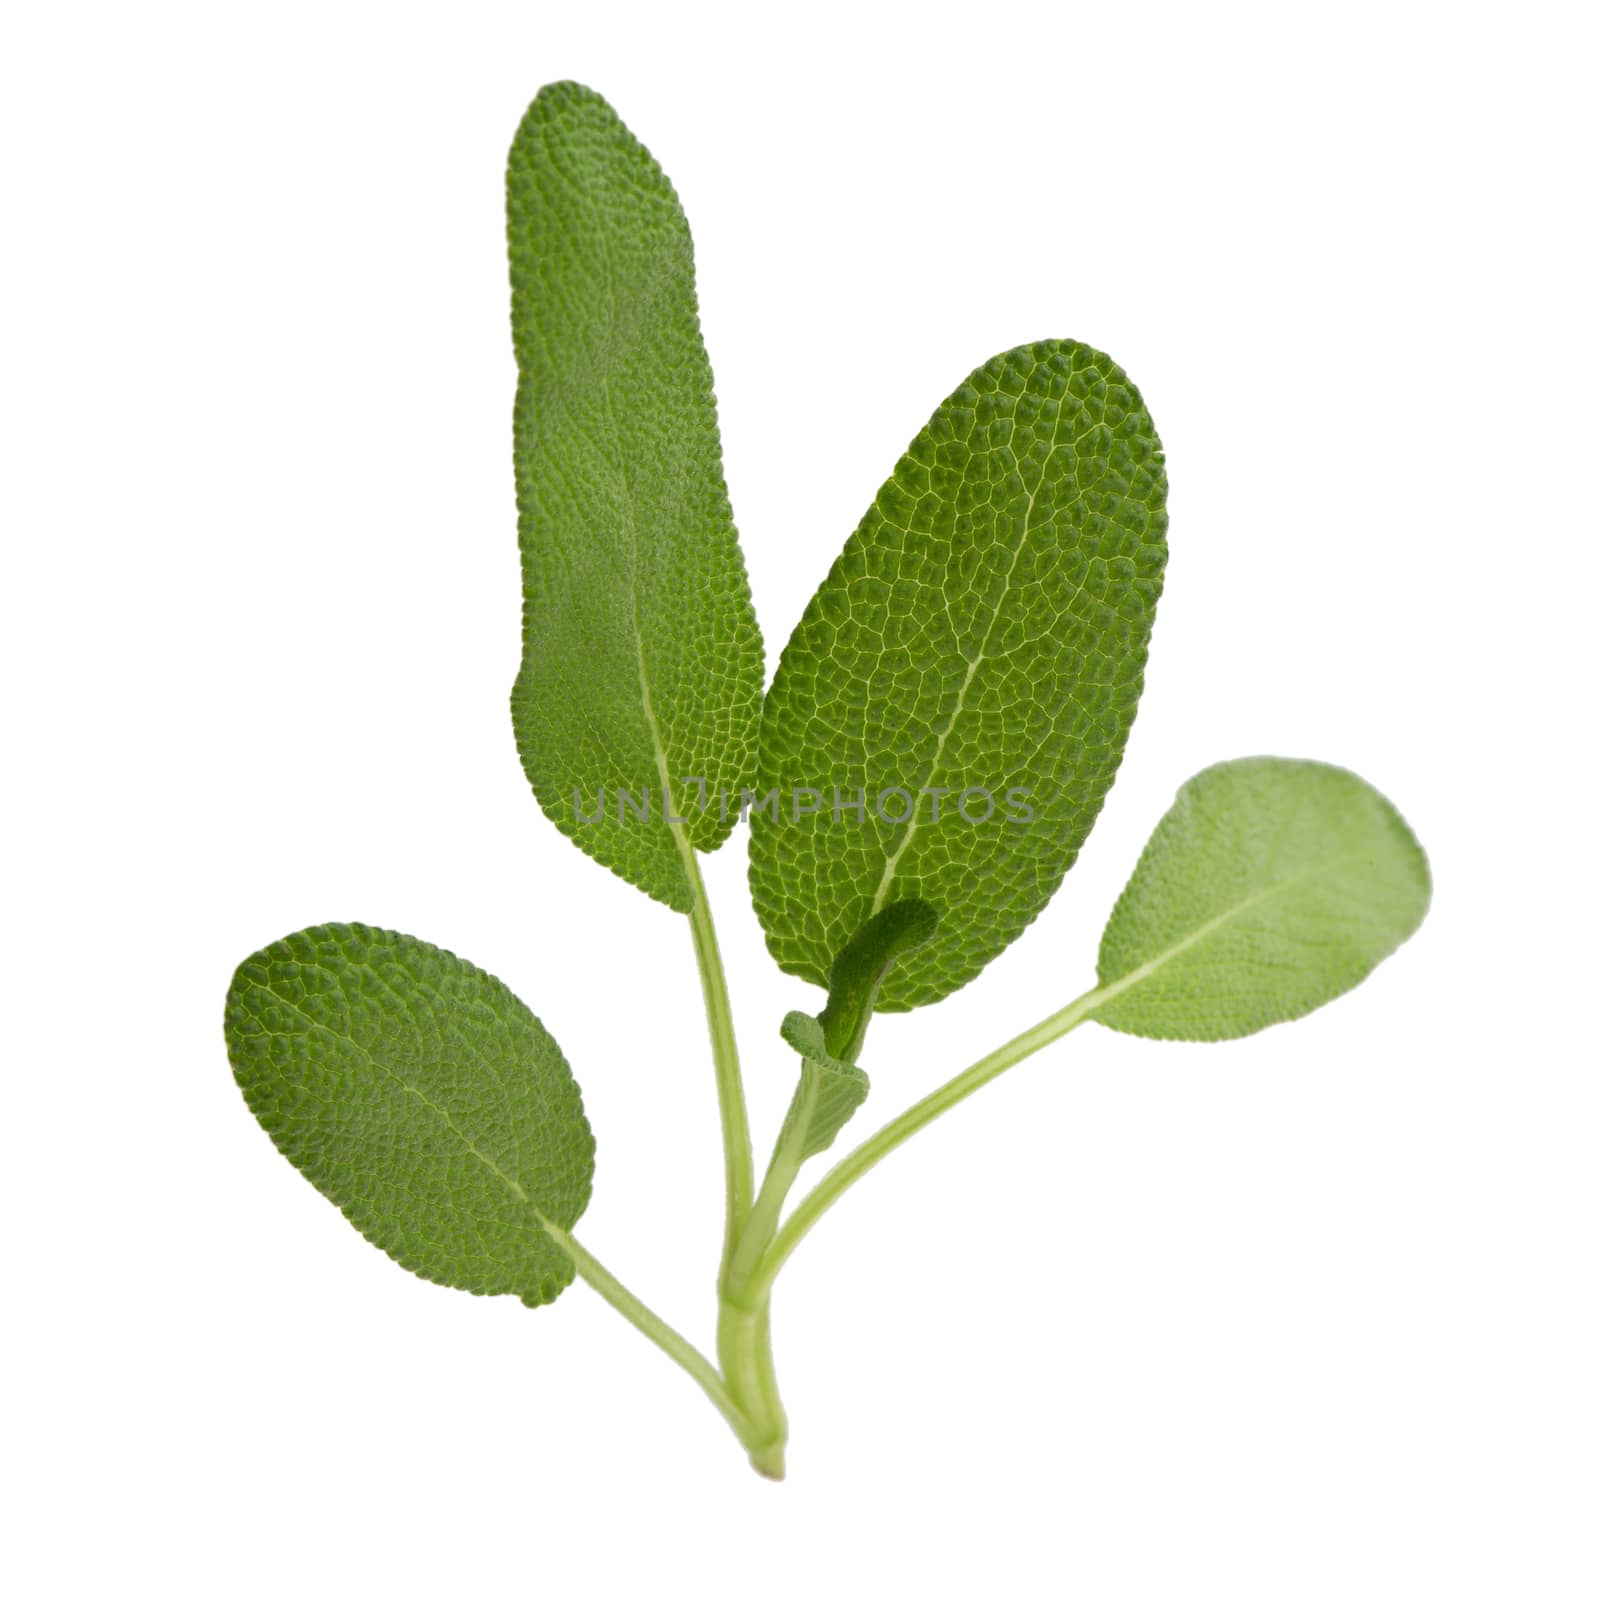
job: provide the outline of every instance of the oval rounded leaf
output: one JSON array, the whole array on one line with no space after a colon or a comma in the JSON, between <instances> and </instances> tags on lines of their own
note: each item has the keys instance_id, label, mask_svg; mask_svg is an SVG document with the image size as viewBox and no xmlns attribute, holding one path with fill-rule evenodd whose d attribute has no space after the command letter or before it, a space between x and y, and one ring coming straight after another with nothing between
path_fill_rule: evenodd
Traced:
<instances>
[{"instance_id":1,"label":"oval rounded leaf","mask_svg":"<svg viewBox=\"0 0 1600 1600\"><path fill-rule=\"evenodd\" d=\"M900 898L923 898L940 916L934 939L894 967L877 1000L878 1009L901 1010L938 1000L971 979L1039 914L1076 858L1114 778L1135 712L1165 560L1166 482L1161 446L1139 392L1109 357L1074 341L1046 341L1001 354L970 375L918 434L810 603L783 653L763 714L751 843L751 886L770 949L782 969L825 986L833 960L869 919Z\"/></svg>"},{"instance_id":2,"label":"oval rounded leaf","mask_svg":"<svg viewBox=\"0 0 1600 1600\"><path fill-rule=\"evenodd\" d=\"M1216 1040L1238 1037L1306 1014L1354 987L1418 928L1429 904L1432 883L1425 855L1402 817L1381 794L1349 771L1316 762L1254 757L1221 764L1192 777L1158 825L1107 925L1099 952L1098 977L1107 998L1094 1010L1095 1019L1119 1031L1163 1039Z\"/></svg>"},{"instance_id":3,"label":"oval rounded leaf","mask_svg":"<svg viewBox=\"0 0 1600 1600\"><path fill-rule=\"evenodd\" d=\"M279 1149L367 1238L412 1272L436 1282L482 1294L517 1294L529 1305L548 1303L572 1280L572 1262L544 1231L544 1219L569 1229L588 1204L595 1148L576 1084L556 1043L529 1010L500 981L444 950L404 935L348 923L310 928L273 944L240 964L229 990L225 1026L229 1056L247 1103Z\"/></svg>"},{"instance_id":4,"label":"oval rounded leaf","mask_svg":"<svg viewBox=\"0 0 1600 1600\"><path fill-rule=\"evenodd\" d=\"M543 89L524 118L510 153L507 182L513 337L518 369L514 445L524 597L522 662L512 695L514 728L523 766L544 813L589 854L643 890L684 912L693 907L683 851L717 849L737 821L740 792L752 781L763 675L762 648L723 477L711 371L699 331L690 232L670 182L601 96L563 82Z\"/></svg>"}]
</instances>

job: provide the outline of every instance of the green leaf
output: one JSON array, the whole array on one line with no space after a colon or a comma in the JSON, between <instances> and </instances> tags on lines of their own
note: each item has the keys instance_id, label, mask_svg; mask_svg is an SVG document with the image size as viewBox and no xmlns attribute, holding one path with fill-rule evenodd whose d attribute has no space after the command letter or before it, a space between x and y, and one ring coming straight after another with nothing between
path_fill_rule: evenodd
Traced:
<instances>
[{"instance_id":1,"label":"green leaf","mask_svg":"<svg viewBox=\"0 0 1600 1600\"><path fill-rule=\"evenodd\" d=\"M802 1057L801 1077L780 1135L779 1148L793 1152L796 1164L827 1149L866 1098L871 1084L864 1070L838 1059L829 1051L820 1019L795 1010L785 1017L780 1030L784 1038Z\"/></svg>"},{"instance_id":2,"label":"green leaf","mask_svg":"<svg viewBox=\"0 0 1600 1600\"><path fill-rule=\"evenodd\" d=\"M407 936L350 923L309 928L267 947L240 964L229 990L225 1026L230 1061L246 1101L282 1153L367 1237L407 1269L432 1281L482 1294L516 1294L532 1307L549 1302L572 1280L572 1262L544 1230L543 1221L568 1229L585 1210L592 1183L594 1145L576 1084L557 1045L530 1010L496 979L450 953Z\"/></svg>"},{"instance_id":3,"label":"green leaf","mask_svg":"<svg viewBox=\"0 0 1600 1600\"><path fill-rule=\"evenodd\" d=\"M898 960L926 944L937 929L938 916L925 901L911 900L894 903L869 920L840 953L831 970L829 1000L816 1018L798 1011L788 1013L779 1031L802 1058L801 1074L777 1146L795 1170L806 1159L828 1148L868 1095L871 1082L856 1064L881 985Z\"/></svg>"},{"instance_id":4,"label":"green leaf","mask_svg":"<svg viewBox=\"0 0 1600 1600\"><path fill-rule=\"evenodd\" d=\"M852 1065L859 1059L866 1032L881 986L896 962L927 943L937 930L938 916L932 906L918 899L894 902L868 921L837 956L830 972L828 1001L818 1018L829 1054Z\"/></svg>"},{"instance_id":5,"label":"green leaf","mask_svg":"<svg viewBox=\"0 0 1600 1600\"><path fill-rule=\"evenodd\" d=\"M711 375L698 324L690 233L670 181L602 98L576 84L544 88L528 110L510 154L507 185L514 346L518 368L514 442L524 594L523 656L511 703L524 768L545 813L589 854L653 896L685 912L693 902L684 851L717 849L737 822L740 794L752 782L763 673L761 644L723 477Z\"/></svg>"},{"instance_id":6,"label":"green leaf","mask_svg":"<svg viewBox=\"0 0 1600 1600\"><path fill-rule=\"evenodd\" d=\"M941 917L937 936L889 975L877 1007L895 1011L938 1000L971 979L1039 914L1078 854L1113 780L1134 715L1165 561L1166 483L1161 446L1139 393L1110 358L1074 341L1045 341L998 356L969 376L917 436L812 600L784 651L763 713L757 793L777 792L776 815L752 809L751 885L770 948L782 969L820 984L853 932L894 899L928 900Z\"/></svg>"},{"instance_id":7,"label":"green leaf","mask_svg":"<svg viewBox=\"0 0 1600 1600\"><path fill-rule=\"evenodd\" d=\"M1431 880L1425 855L1401 816L1382 795L1348 770L1309 761L1254 757L1213 766L1189 780L1157 827L1105 929L1097 967L1100 985L1114 993L1094 1009L1095 1019L1115 1029L1152 1038L1216 1040L1238 1037L1304 1015L1355 986L1417 929L1429 904Z\"/></svg>"}]
</instances>

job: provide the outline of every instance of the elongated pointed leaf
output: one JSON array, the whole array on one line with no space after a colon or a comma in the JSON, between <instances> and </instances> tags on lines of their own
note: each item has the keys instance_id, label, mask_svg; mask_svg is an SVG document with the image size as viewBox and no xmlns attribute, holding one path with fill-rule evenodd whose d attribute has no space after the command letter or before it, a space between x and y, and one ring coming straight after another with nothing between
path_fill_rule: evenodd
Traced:
<instances>
[{"instance_id":1,"label":"elongated pointed leaf","mask_svg":"<svg viewBox=\"0 0 1600 1600\"><path fill-rule=\"evenodd\" d=\"M827 1149L867 1097L871 1083L862 1068L838 1059L829 1052L820 1020L798 1011L787 1014L781 1027L782 1036L802 1057L801 1077L786 1117L780 1145L798 1144L798 1160L804 1160Z\"/></svg>"},{"instance_id":2,"label":"elongated pointed leaf","mask_svg":"<svg viewBox=\"0 0 1600 1600\"><path fill-rule=\"evenodd\" d=\"M1307 1013L1357 985L1420 926L1432 888L1426 857L1402 817L1381 794L1349 771L1315 762L1254 757L1213 766L1191 779L1158 825L1106 927L1099 955L1099 982L1117 992L1093 1014L1113 1029L1155 1038L1205 1040L1234 1038Z\"/></svg>"},{"instance_id":3,"label":"elongated pointed leaf","mask_svg":"<svg viewBox=\"0 0 1600 1600\"><path fill-rule=\"evenodd\" d=\"M902 897L928 900L941 918L935 938L896 967L879 994L878 1009L898 1010L938 1000L973 977L1038 915L1077 856L1111 784L1135 713L1165 558L1165 474L1160 443L1138 392L1111 359L1074 341L1045 341L998 356L969 376L917 436L809 605L783 653L762 719L758 796L776 791L775 814L752 809L751 885L770 949L783 970L825 984L832 960L869 917Z\"/></svg>"},{"instance_id":4,"label":"elongated pointed leaf","mask_svg":"<svg viewBox=\"0 0 1600 1600\"><path fill-rule=\"evenodd\" d=\"M483 1294L515 1294L532 1306L553 1300L573 1277L572 1261L546 1234L542 1218L568 1229L586 1208L592 1182L594 1145L576 1084L558 1046L530 1011L499 981L450 953L404 935L350 924L313 927L273 944L240 964L229 990L225 1026L229 1055L246 1101L282 1153L367 1237L409 1270L435 1282Z\"/></svg>"},{"instance_id":5,"label":"elongated pointed leaf","mask_svg":"<svg viewBox=\"0 0 1600 1600\"><path fill-rule=\"evenodd\" d=\"M514 346L519 370L514 440L524 592L523 657L512 700L517 743L528 778L546 815L591 855L645 891L682 911L692 906L682 851L716 849L737 821L740 793L752 780L763 671L761 643L725 488L710 371L699 328L689 230L671 183L601 97L565 82L542 90L521 125L510 155L507 185Z\"/></svg>"}]
</instances>

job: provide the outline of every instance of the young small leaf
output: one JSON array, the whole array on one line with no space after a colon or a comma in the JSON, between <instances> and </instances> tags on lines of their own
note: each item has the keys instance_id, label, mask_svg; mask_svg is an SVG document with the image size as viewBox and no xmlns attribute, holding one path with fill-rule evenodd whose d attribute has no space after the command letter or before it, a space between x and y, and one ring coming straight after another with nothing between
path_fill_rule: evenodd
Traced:
<instances>
[{"instance_id":1,"label":"young small leaf","mask_svg":"<svg viewBox=\"0 0 1600 1600\"><path fill-rule=\"evenodd\" d=\"M1099 983L1114 994L1094 1011L1095 1019L1119 1031L1163 1039L1218 1040L1239 1037L1304 1015L1357 985L1418 928L1429 903L1431 883L1426 857L1402 817L1382 795L1348 770L1310 761L1255 757L1212 766L1189 780L1155 830L1105 929L1098 961Z\"/></svg>"},{"instance_id":2,"label":"young small leaf","mask_svg":"<svg viewBox=\"0 0 1600 1600\"><path fill-rule=\"evenodd\" d=\"M776 791L776 814L752 810L751 886L770 949L782 969L822 985L839 950L871 916L906 896L930 901L941 918L935 938L895 967L878 995L878 1009L901 1010L940 999L971 979L1039 914L1078 854L1116 772L1137 704L1165 559L1166 483L1161 446L1138 391L1110 358L1074 341L1046 341L1001 354L970 375L914 440L814 597L783 653L762 717L757 795Z\"/></svg>"},{"instance_id":3,"label":"young small leaf","mask_svg":"<svg viewBox=\"0 0 1600 1600\"><path fill-rule=\"evenodd\" d=\"M698 324L690 232L672 185L603 99L581 86L563 82L543 89L526 114L510 154L507 185L514 346L519 371L514 438L524 594L523 658L512 696L514 727L525 771L545 814L592 856L653 896L684 912L693 904L683 851L717 849L737 821L740 792L751 783L763 676L762 649L725 487L710 370Z\"/></svg>"},{"instance_id":4,"label":"young small leaf","mask_svg":"<svg viewBox=\"0 0 1600 1600\"><path fill-rule=\"evenodd\" d=\"M779 1141L781 1149L793 1149L797 1163L826 1150L866 1098L871 1084L860 1067L837 1059L828 1049L822 1024L817 1018L795 1010L786 1016L780 1028L784 1038L802 1057L801 1079L791 1103Z\"/></svg>"},{"instance_id":5,"label":"young small leaf","mask_svg":"<svg viewBox=\"0 0 1600 1600\"><path fill-rule=\"evenodd\" d=\"M867 1028L883 983L896 963L926 944L937 930L938 915L926 901L904 900L889 906L868 921L838 955L830 971L828 1001L817 1019L822 1028L827 1051L842 1062L853 1063L859 1059Z\"/></svg>"},{"instance_id":6,"label":"young small leaf","mask_svg":"<svg viewBox=\"0 0 1600 1600\"><path fill-rule=\"evenodd\" d=\"M898 960L927 943L937 928L938 916L925 901L900 901L871 918L841 952L832 967L828 1002L818 1017L795 1011L787 1015L779 1031L802 1058L801 1074L777 1146L788 1166L790 1183L800 1163L830 1146L840 1130L865 1100L871 1086L865 1073L856 1065L881 985Z\"/></svg>"},{"instance_id":7,"label":"young small leaf","mask_svg":"<svg viewBox=\"0 0 1600 1600\"><path fill-rule=\"evenodd\" d=\"M572 1260L547 1236L542 1220L570 1229L588 1204L595 1148L576 1084L556 1043L527 1008L498 980L444 950L404 935L350 924L309 928L267 947L240 964L228 993L225 1027L229 1056L245 1100L282 1153L367 1237L409 1270L429 1280L476 1293L519 1295L530 1307L550 1302L572 1280Z\"/></svg>"}]
</instances>

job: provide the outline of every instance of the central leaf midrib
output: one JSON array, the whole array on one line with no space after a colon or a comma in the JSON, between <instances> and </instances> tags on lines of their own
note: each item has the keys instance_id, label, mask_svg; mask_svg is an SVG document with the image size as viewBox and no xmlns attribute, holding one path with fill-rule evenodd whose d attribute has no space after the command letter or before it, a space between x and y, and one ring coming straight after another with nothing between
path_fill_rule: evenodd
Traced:
<instances>
[{"instance_id":1,"label":"central leaf midrib","mask_svg":"<svg viewBox=\"0 0 1600 1600\"><path fill-rule=\"evenodd\" d=\"M883 910L899 864L920 826L920 795L937 774L948 740L963 712L967 695L980 667L988 659L987 648L1011 589L1011 582L1032 531L1032 518L1038 497L1043 488L1048 467L1060 446L1058 439L1060 422L1066 407L1064 398L1053 426L1051 442L1041 463L1035 488L1029 492L1021 529L982 638L957 693L955 704L936 741L926 776L918 787L912 812L900 841L887 858L871 904L871 916ZM1081 594L1084 584L1080 584L1069 605Z\"/></svg>"},{"instance_id":2,"label":"central leaf midrib","mask_svg":"<svg viewBox=\"0 0 1600 1600\"><path fill-rule=\"evenodd\" d=\"M455 1122L447 1110L416 1085L409 1082L376 1056L358 1040L316 1017L269 985L245 974L245 980L301 1016L312 1026L355 1049L369 1065L388 1078L404 1093L414 1096L438 1117L461 1145L508 1188L521 1204L526 1206L543 1227L547 1221L520 1183L483 1152Z\"/></svg>"},{"instance_id":3,"label":"central leaf midrib","mask_svg":"<svg viewBox=\"0 0 1600 1600\"><path fill-rule=\"evenodd\" d=\"M631 629L635 643L642 712L659 779L665 821L676 845L684 875L684 886L692 893L693 876L690 852L693 847L678 816L670 775L670 765L653 706L644 641L639 621L637 569L638 537L634 498L617 432L608 373L601 381L611 445L621 489L628 550L628 587Z\"/></svg>"},{"instance_id":4,"label":"central leaf midrib","mask_svg":"<svg viewBox=\"0 0 1600 1600\"><path fill-rule=\"evenodd\" d=\"M1331 872L1362 856L1365 852L1358 850L1341 853L1301 872L1256 891L1205 922L1178 941L1122 977L1101 988L1097 1009L1152 976L1170 962L1213 934L1233 919L1263 902L1315 877Z\"/></svg>"}]
</instances>

